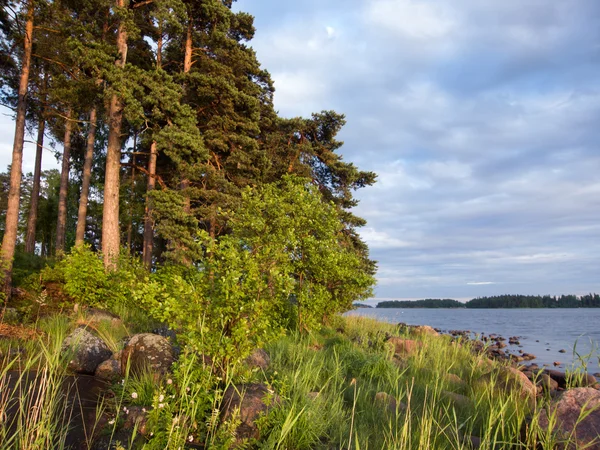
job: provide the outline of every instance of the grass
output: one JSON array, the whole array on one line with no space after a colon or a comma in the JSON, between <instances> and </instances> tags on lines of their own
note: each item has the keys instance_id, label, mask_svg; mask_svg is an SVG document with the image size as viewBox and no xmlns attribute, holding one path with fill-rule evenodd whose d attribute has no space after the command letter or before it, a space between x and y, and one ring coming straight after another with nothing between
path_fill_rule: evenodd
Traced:
<instances>
[{"instance_id":1,"label":"grass","mask_svg":"<svg viewBox=\"0 0 600 450\"><path fill-rule=\"evenodd\" d=\"M501 388L505 366L473 352L468 342L454 342L449 337L424 334L409 336L395 326L360 317L339 319L337 326L309 334L290 334L270 344L266 349L272 360L266 372L239 366L224 373L206 365L202 356L185 350L169 376L159 378L148 372L126 373L122 381L111 387L112 396L99 402L94 426L85 432L89 443L106 422L103 433L126 448L173 449L196 443L201 448L227 449L235 442L234 432L241 419L236 415L227 423L223 423L221 414L223 394L229 386L252 382L265 382L279 397L267 415L259 419L260 440L246 442L246 448L301 450L306 449L471 449L475 440L484 449L554 448L560 439L573 439L556 434L557 423L555 411L545 412L551 399L542 395L533 405L515 391ZM63 339L83 319L57 315L37 320L38 338L0 340L0 417L12 419L0 421L0 450L42 448L64 450L69 424L76 413L64 390L68 355L60 353ZM132 327L93 323L95 332L105 340L113 351L120 351L124 339L132 333ZM124 438L120 431L134 406L148 408L147 425L135 424L133 432ZM387 340L391 336L414 339L421 343L412 353L399 357ZM136 331L146 331L139 324L154 325L138 313L123 311L124 316L137 321ZM542 429L537 422L542 413L548 416L549 429ZM574 372L570 379L583 376Z\"/></svg>"}]
</instances>

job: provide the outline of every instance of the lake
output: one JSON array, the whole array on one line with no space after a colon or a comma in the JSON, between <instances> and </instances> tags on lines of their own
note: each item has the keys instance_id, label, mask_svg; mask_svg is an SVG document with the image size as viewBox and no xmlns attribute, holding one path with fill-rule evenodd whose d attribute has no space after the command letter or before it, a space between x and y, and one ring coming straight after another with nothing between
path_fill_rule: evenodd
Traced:
<instances>
[{"instance_id":1,"label":"lake","mask_svg":"<svg viewBox=\"0 0 600 450\"><path fill-rule=\"evenodd\" d=\"M586 309L470 309L414 309L360 308L345 314L371 317L375 319L392 323L402 322L411 325L428 325L445 331L452 330L468 330L477 334L495 334L505 337L518 336L522 347L509 345L504 349L516 354L519 349L537 356L532 362L553 366L553 362L557 361L563 363L557 368L563 370L567 367L571 367L575 360L573 350L582 355L594 352L587 364L588 373L600 373L600 355L598 348L600 341L600 308ZM559 353L562 348L567 353Z\"/></svg>"}]
</instances>

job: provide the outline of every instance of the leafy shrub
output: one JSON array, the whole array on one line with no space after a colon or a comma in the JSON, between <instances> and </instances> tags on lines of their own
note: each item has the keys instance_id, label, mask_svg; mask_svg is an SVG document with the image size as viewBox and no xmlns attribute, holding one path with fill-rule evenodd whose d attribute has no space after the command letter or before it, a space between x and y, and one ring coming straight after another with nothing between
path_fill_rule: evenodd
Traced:
<instances>
[{"instance_id":1,"label":"leafy shrub","mask_svg":"<svg viewBox=\"0 0 600 450\"><path fill-rule=\"evenodd\" d=\"M64 283L64 291L78 303L82 305L112 309L120 305L131 304L134 292L147 280L148 275L137 260L125 254L120 255L117 271L105 272L101 254L92 252L88 246L74 247L71 252L52 269L45 269L42 274L44 282L53 281Z\"/></svg>"},{"instance_id":2,"label":"leafy shrub","mask_svg":"<svg viewBox=\"0 0 600 450\"><path fill-rule=\"evenodd\" d=\"M109 295L109 278L104 268L103 263L99 255L92 252L89 247L77 247L60 262L60 269L64 277L64 291L77 302L84 305L95 306L105 306L108 302L107 295Z\"/></svg>"},{"instance_id":3,"label":"leafy shrub","mask_svg":"<svg viewBox=\"0 0 600 450\"><path fill-rule=\"evenodd\" d=\"M281 183L254 190L248 188L242 195L242 207L229 214L231 233L214 240L204 231L198 231L197 244L205 251L205 257L187 268L166 267L151 276L150 281L135 293L137 301L147 307L151 314L180 332L180 340L221 361L226 365L240 361L255 348L263 345L293 325L301 329L316 328L328 317L351 306L353 300L367 296L374 281L371 275L363 269L363 258L345 239L342 222L334 205L324 202L319 192L304 179L287 176Z\"/></svg>"}]
</instances>

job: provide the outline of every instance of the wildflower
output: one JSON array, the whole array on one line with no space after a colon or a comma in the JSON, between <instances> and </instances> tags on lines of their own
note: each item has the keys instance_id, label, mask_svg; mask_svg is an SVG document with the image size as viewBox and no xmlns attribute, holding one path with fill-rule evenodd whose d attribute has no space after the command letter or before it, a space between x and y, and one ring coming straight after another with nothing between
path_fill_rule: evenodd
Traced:
<instances>
[{"instance_id":1,"label":"wildflower","mask_svg":"<svg viewBox=\"0 0 600 450\"><path fill-rule=\"evenodd\" d=\"M159 397L159 402L163 402L164 400L164 396L162 393Z\"/></svg>"},{"instance_id":2,"label":"wildflower","mask_svg":"<svg viewBox=\"0 0 600 450\"><path fill-rule=\"evenodd\" d=\"M193 442L193 437L191 434L189 437L188 435L188 440L190 443Z\"/></svg>"},{"instance_id":3,"label":"wildflower","mask_svg":"<svg viewBox=\"0 0 600 450\"><path fill-rule=\"evenodd\" d=\"M108 423L109 425L113 425L115 423L115 419L111 419Z\"/></svg>"},{"instance_id":4,"label":"wildflower","mask_svg":"<svg viewBox=\"0 0 600 450\"><path fill-rule=\"evenodd\" d=\"M172 379L169 378L167 381L167 384L171 385L173 383Z\"/></svg>"},{"instance_id":5,"label":"wildflower","mask_svg":"<svg viewBox=\"0 0 600 450\"><path fill-rule=\"evenodd\" d=\"M189 386L187 387L186 388L186 392L189 392L191 390Z\"/></svg>"},{"instance_id":6,"label":"wildflower","mask_svg":"<svg viewBox=\"0 0 600 450\"><path fill-rule=\"evenodd\" d=\"M134 391L131 395L131 396L133 399L137 399L138 398L138 394L135 392Z\"/></svg>"},{"instance_id":7,"label":"wildflower","mask_svg":"<svg viewBox=\"0 0 600 450\"><path fill-rule=\"evenodd\" d=\"M163 403L159 403L158 406L160 408L162 408L166 405Z\"/></svg>"}]
</instances>

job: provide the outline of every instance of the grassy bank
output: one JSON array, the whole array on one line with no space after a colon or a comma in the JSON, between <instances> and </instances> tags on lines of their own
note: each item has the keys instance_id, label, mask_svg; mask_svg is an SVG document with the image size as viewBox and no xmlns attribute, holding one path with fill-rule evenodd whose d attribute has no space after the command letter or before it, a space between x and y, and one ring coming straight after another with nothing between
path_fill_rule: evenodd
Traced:
<instances>
[{"instance_id":1,"label":"grassy bank","mask_svg":"<svg viewBox=\"0 0 600 450\"><path fill-rule=\"evenodd\" d=\"M280 338L265 348L272 361L266 369L253 369L242 363L220 372L193 353L183 353L171 374L159 379L151 374L128 374L106 390L95 406L93 420L88 420L78 436L86 448L93 448L92 441L113 442L113 448L229 448L234 447L272 449L393 449L551 448L556 444L552 430L541 431L536 419L550 399L541 395L533 403L518 386L505 383L502 365L474 352L468 342L452 342L449 337L416 332L410 335L394 326L364 318L336 318L336 325L311 334L293 334ZM60 351L63 338L85 319L80 316L59 315L39 320L31 326L29 336L0 340L0 449L63 449L69 446L68 431L83 413L81 405L72 401L75 393L69 392L65 367L70 355ZM226 421L221 411L224 391L230 386L241 386L250 383L264 383L275 398L268 413L257 421L259 439L240 442L234 435L240 419L234 415ZM121 328L96 326L96 330L117 352L132 329L139 331L140 317ZM130 415L137 409L147 411L147 422L134 424L125 432ZM395 337L415 342L406 352L398 354L392 344ZM30 373L36 374L32 384Z\"/></svg>"}]
</instances>

